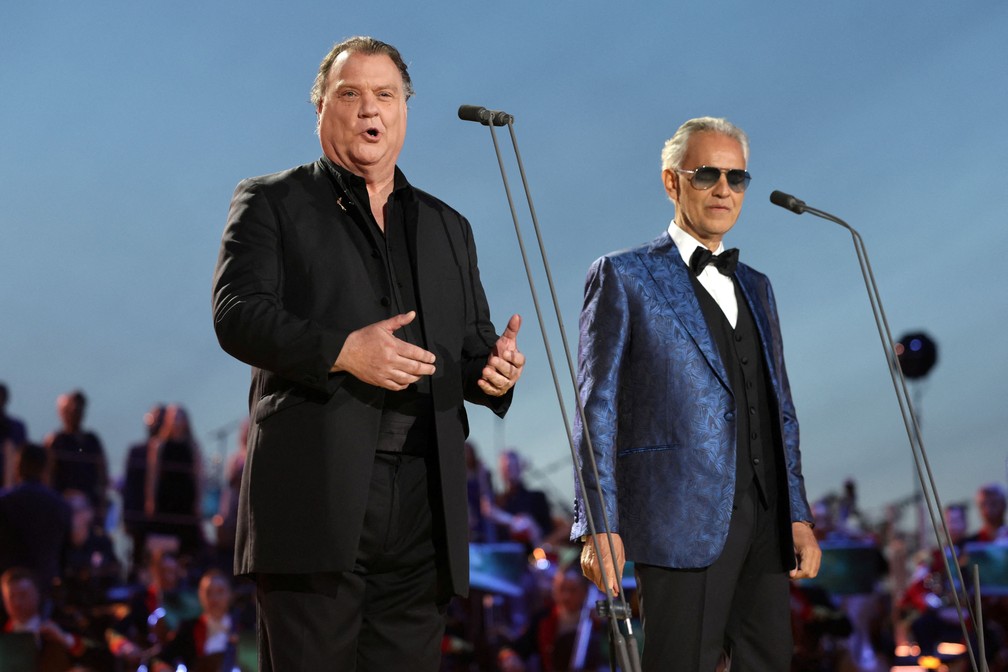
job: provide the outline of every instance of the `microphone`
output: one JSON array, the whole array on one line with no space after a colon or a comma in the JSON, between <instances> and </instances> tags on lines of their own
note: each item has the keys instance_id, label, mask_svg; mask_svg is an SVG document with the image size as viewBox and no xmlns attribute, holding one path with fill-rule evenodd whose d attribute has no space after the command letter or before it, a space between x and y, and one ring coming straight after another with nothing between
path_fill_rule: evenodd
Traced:
<instances>
[{"instance_id":1,"label":"microphone","mask_svg":"<svg viewBox=\"0 0 1008 672\"><path fill-rule=\"evenodd\" d=\"M807 207L805 202L789 194L776 190L771 193L770 198L771 203L792 211L797 214L803 214Z\"/></svg>"},{"instance_id":2,"label":"microphone","mask_svg":"<svg viewBox=\"0 0 1008 672\"><path fill-rule=\"evenodd\" d=\"M513 122L513 116L505 112L501 111L490 110L482 106L466 105L461 105L458 110L458 115L461 120L476 122L486 125L503 126Z\"/></svg>"},{"instance_id":3,"label":"microphone","mask_svg":"<svg viewBox=\"0 0 1008 672\"><path fill-rule=\"evenodd\" d=\"M964 587L953 589L952 596L959 623L966 642L966 650L971 664L976 670L976 657L967 632L966 615L975 622L982 623L981 604L977 602L975 612L968 601L961 568L957 562L949 563L948 557L956 558L947 524L941 514L943 508L921 433L920 425L894 343L875 278L862 237L856 230L839 217L810 206L793 196L780 191L773 191L770 196L770 202L798 214L808 213L839 225L850 232L884 352L910 445L916 471L921 488L920 493L925 500L944 563L945 575L950 585ZM974 565L974 583L979 587L979 578ZM983 643L980 639L980 659L983 660ZM964 613L963 602L971 613ZM960 600L960 589L963 594Z\"/></svg>"}]
</instances>

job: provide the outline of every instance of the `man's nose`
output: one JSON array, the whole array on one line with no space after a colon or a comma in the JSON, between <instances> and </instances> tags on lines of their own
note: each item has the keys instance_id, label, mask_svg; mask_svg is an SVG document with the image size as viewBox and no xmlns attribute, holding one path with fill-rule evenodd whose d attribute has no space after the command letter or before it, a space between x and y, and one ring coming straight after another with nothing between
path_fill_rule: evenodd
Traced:
<instances>
[{"instance_id":1,"label":"man's nose","mask_svg":"<svg viewBox=\"0 0 1008 672\"><path fill-rule=\"evenodd\" d=\"M715 194L719 196L729 196L731 192L728 182L726 172L721 172L716 183L713 185L712 189Z\"/></svg>"},{"instance_id":2,"label":"man's nose","mask_svg":"<svg viewBox=\"0 0 1008 672\"><path fill-rule=\"evenodd\" d=\"M362 94L361 105L359 109L359 116L366 117L376 116L378 113L377 97L369 92Z\"/></svg>"}]
</instances>

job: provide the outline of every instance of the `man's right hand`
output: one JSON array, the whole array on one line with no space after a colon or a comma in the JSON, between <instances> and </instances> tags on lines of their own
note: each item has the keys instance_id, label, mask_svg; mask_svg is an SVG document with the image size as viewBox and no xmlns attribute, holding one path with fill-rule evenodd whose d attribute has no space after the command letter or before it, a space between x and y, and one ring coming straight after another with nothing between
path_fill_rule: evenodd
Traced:
<instances>
[{"instance_id":1,"label":"man's right hand","mask_svg":"<svg viewBox=\"0 0 1008 672\"><path fill-rule=\"evenodd\" d=\"M432 375L435 371L435 354L395 337L394 332L415 319L416 311L410 311L364 327L349 334L337 359L331 368L331 372L347 372L366 383L394 391L402 390L425 375Z\"/></svg>"},{"instance_id":2,"label":"man's right hand","mask_svg":"<svg viewBox=\"0 0 1008 672\"><path fill-rule=\"evenodd\" d=\"M581 555L581 565L584 576L593 582L601 591L605 592L605 585L608 584L613 595L618 595L620 591L620 583L614 570L608 541L605 534L586 536ZM616 559L616 565L620 576L622 576L625 563L624 549L620 535L612 532L611 537ZM600 557L596 553L593 538L597 538L599 547ZM604 565L606 581L602 581L602 569Z\"/></svg>"}]
</instances>

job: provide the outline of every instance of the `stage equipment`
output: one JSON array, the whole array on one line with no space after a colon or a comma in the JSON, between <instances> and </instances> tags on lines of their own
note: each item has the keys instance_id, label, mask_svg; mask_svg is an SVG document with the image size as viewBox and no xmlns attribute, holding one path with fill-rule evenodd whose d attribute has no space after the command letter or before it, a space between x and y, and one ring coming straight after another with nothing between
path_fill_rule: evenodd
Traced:
<instances>
[{"instance_id":1,"label":"stage equipment","mask_svg":"<svg viewBox=\"0 0 1008 672\"><path fill-rule=\"evenodd\" d=\"M949 563L949 557L955 558L956 554L950 541L951 536L942 514L943 509L926 452L918 418L905 380L912 375L904 373L882 304L881 299L863 240L856 230L840 218L807 205L804 201L780 191L773 191L770 196L770 202L800 215L806 212L842 226L850 232L878 331L885 355L913 456L917 474L943 560L955 607L967 648L972 669L976 672L987 670L981 637L979 643L979 657L973 650L965 616L971 616L978 632L983 632L979 592L975 604L971 609L960 567L957 562ZM978 581L974 568L974 584ZM969 611L968 615L964 610L963 602Z\"/></svg>"},{"instance_id":2,"label":"stage equipment","mask_svg":"<svg viewBox=\"0 0 1008 672\"><path fill-rule=\"evenodd\" d=\"M462 105L458 111L459 118L465 121L473 121L488 126L502 177L503 185L508 202L553 381L570 448L572 463L578 465L577 454L554 359L531 268L494 126L507 126L535 232L542 264L548 283L557 325L559 329L578 414L583 426L587 427L576 378L576 372L558 303L555 288L515 133L513 116L502 111L490 110L480 106ZM604 599L598 602L598 613L608 619L616 661L624 672L638 672L640 668L639 655L631 624L631 610L625 598L625 590L615 597L607 584ZM586 519L594 541L596 556L601 558L598 532L590 507L586 505ZM603 528L612 559L617 556L610 535L611 529L604 506L599 506L603 514ZM598 474L590 439L586 431L587 458L597 482ZM575 468L576 482L582 496L587 503L588 499L580 469ZM626 633L618 626L621 619L625 623ZM621 583L622 576L616 576Z\"/></svg>"},{"instance_id":3,"label":"stage equipment","mask_svg":"<svg viewBox=\"0 0 1008 672\"><path fill-rule=\"evenodd\" d=\"M937 347L934 341L926 334L922 332L913 332L904 335L895 346L901 369L906 377L913 380L925 377L931 370L937 362Z\"/></svg>"}]
</instances>

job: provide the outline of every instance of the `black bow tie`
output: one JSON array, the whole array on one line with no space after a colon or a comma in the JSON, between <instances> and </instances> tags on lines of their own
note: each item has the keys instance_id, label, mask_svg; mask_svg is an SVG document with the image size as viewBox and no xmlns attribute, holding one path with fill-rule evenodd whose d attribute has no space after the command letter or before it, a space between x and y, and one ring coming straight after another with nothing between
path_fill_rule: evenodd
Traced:
<instances>
[{"instance_id":1,"label":"black bow tie","mask_svg":"<svg viewBox=\"0 0 1008 672\"><path fill-rule=\"evenodd\" d=\"M714 265L723 275L730 276L734 273L737 265L739 252L738 248L733 248L726 250L721 255L715 255L705 247L701 246L696 248L691 256L689 266L693 273L698 276L708 264Z\"/></svg>"}]
</instances>

